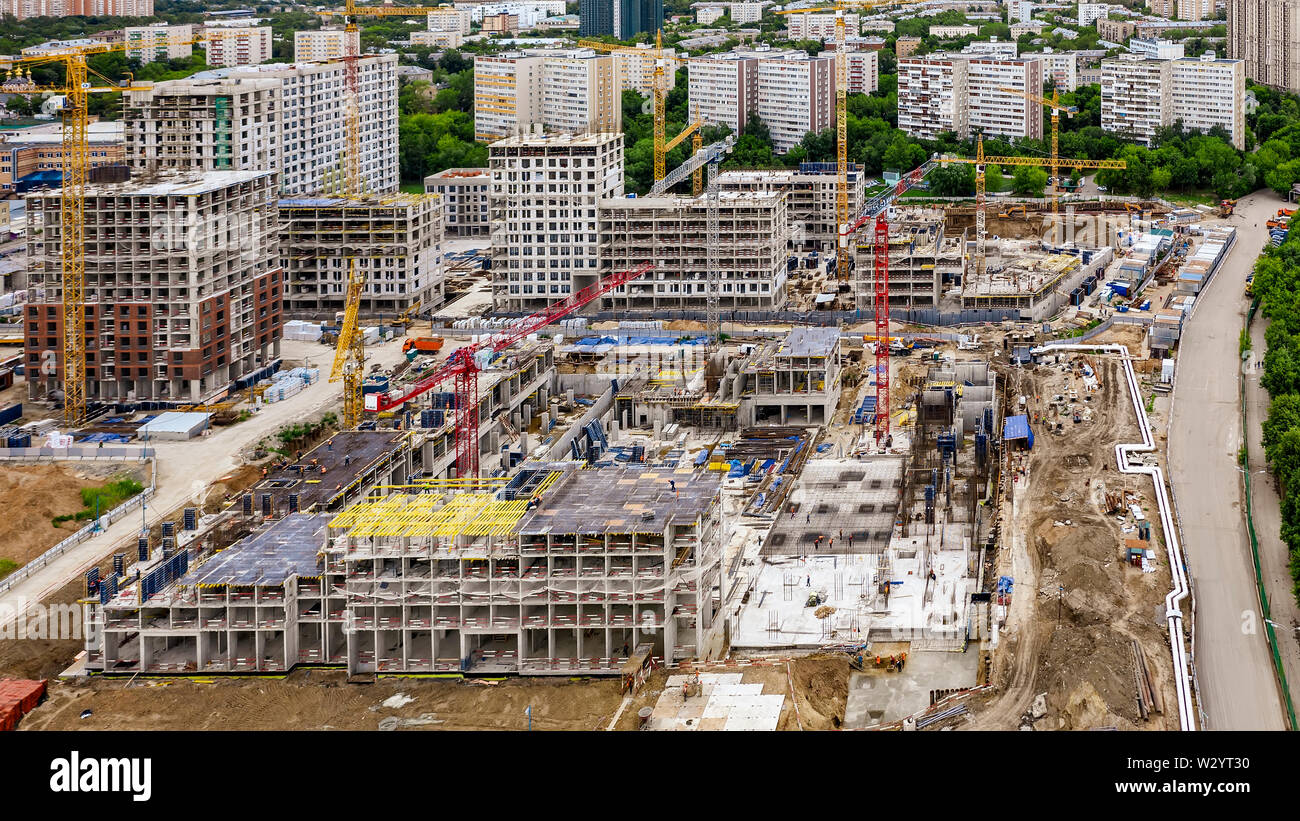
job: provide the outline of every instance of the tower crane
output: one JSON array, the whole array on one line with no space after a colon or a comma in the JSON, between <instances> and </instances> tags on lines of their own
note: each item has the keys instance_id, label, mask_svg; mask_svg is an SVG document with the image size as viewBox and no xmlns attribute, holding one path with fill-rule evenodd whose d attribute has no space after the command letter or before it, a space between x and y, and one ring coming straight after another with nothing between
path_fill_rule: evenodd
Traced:
<instances>
[{"instance_id":1,"label":"tower crane","mask_svg":"<svg viewBox=\"0 0 1300 821\"><path fill-rule=\"evenodd\" d=\"M985 267L986 225L985 169L987 164L1042 167L1053 165L1053 158L1016 156L985 156L982 135L977 140L977 150L975 159L946 156L939 158L939 162L974 164L976 172L976 280L983 275ZM1082 169L1126 169L1126 162L1122 160L1099 160L1064 158L1057 158L1056 162L1064 166Z\"/></svg>"},{"instance_id":2,"label":"tower crane","mask_svg":"<svg viewBox=\"0 0 1300 821\"><path fill-rule=\"evenodd\" d=\"M611 274L562 300L529 316L506 330L455 350L440 369L410 386L398 394L365 394L365 411L380 412L396 408L449 380L453 381L455 394L456 462L458 479L477 477L479 470L479 404L478 377L487 361L520 340L563 318L612 290L654 269L653 263L645 263L635 268Z\"/></svg>"},{"instance_id":3,"label":"tower crane","mask_svg":"<svg viewBox=\"0 0 1300 821\"><path fill-rule=\"evenodd\" d=\"M1051 113L1051 143L1050 164L1052 200L1052 210L1054 215L1059 214L1060 177L1059 172L1059 125L1061 111L1071 117L1079 111L1078 107L1073 105L1061 105L1056 89L1052 93L1052 97L1048 98L1019 89L1008 87L999 87L1000 91L1016 94L1028 100L1048 107Z\"/></svg>"},{"instance_id":4,"label":"tower crane","mask_svg":"<svg viewBox=\"0 0 1300 821\"><path fill-rule=\"evenodd\" d=\"M65 422L70 429L86 421L85 256L85 192L89 168L88 129L88 94L119 92L130 88L130 81L121 86L89 69L87 57L128 50L125 43L65 47L28 57L0 58L0 69L6 70L9 80L5 85L5 93L62 95L62 172L60 206L60 245L63 355L61 364ZM31 82L31 67L52 64L63 65L63 86L40 87ZM184 45L204 42L206 37L201 36L170 41L166 45ZM90 83L90 75L98 77L105 85Z\"/></svg>"},{"instance_id":5,"label":"tower crane","mask_svg":"<svg viewBox=\"0 0 1300 821\"><path fill-rule=\"evenodd\" d=\"M593 40L578 40L578 46L604 52L642 56L653 56L655 63L652 78L654 162L653 169L653 181L657 183L665 178L667 153L687 136L701 127L703 122L698 119L689 125L670 142L666 139L666 99L668 92L666 80L665 64L686 65L689 61L664 53L662 45L662 30L656 33L656 43L653 50L606 43Z\"/></svg>"},{"instance_id":6,"label":"tower crane","mask_svg":"<svg viewBox=\"0 0 1300 821\"><path fill-rule=\"evenodd\" d=\"M346 99L346 144L342 159L342 192L346 198L356 198L362 195L359 84L357 62L359 58L359 29L355 22L356 16L425 16L436 7L428 6L403 7L399 6L357 6L353 0L346 0L344 8L318 11L321 16L345 16L344 58ZM359 326L359 313L366 282L365 272L357 266L355 257L349 256L344 318L340 328L329 382L343 381L343 428L354 429L361 422L365 355L364 338Z\"/></svg>"},{"instance_id":7,"label":"tower crane","mask_svg":"<svg viewBox=\"0 0 1300 821\"><path fill-rule=\"evenodd\" d=\"M849 257L847 239L844 229L850 219L848 198L847 159L847 97L848 75L845 39L846 32L844 15L846 11L867 10L880 7L917 3L925 0L846 0L832 5L805 8L785 9L775 13L779 15L786 15L831 12L835 12L835 71L836 75L835 94L837 180L836 195L836 223L839 234L836 251L837 274L841 282L847 282Z\"/></svg>"}]
</instances>

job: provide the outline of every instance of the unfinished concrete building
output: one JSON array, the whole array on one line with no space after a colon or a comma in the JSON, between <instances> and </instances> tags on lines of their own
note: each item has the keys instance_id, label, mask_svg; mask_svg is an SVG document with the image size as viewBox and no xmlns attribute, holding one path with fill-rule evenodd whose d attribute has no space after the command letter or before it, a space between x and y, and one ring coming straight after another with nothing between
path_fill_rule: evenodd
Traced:
<instances>
[{"instance_id":1,"label":"unfinished concrete building","mask_svg":"<svg viewBox=\"0 0 1300 821\"><path fill-rule=\"evenodd\" d=\"M745 358L729 365L719 392L721 397L739 402L738 421L741 426L768 424L822 425L829 423L834 413L840 391L840 336L838 328L796 327L784 339L767 341Z\"/></svg>"},{"instance_id":2,"label":"unfinished concrete building","mask_svg":"<svg viewBox=\"0 0 1300 821\"><path fill-rule=\"evenodd\" d=\"M945 235L945 213L941 209L903 208L889 223L889 266L890 306L905 307L938 307L944 288L962 280L967 266L965 234L955 237ZM861 307L874 306L874 239L871 231L865 228L856 234L853 281L856 304Z\"/></svg>"},{"instance_id":3,"label":"unfinished concrete building","mask_svg":"<svg viewBox=\"0 0 1300 821\"><path fill-rule=\"evenodd\" d=\"M641 198L605 198L598 203L601 272L609 274L654 261L656 270L608 293L600 300L603 308L617 310L701 309L707 297L708 243L708 215L705 197L645 197ZM723 310L780 309L786 302L786 250L790 232L785 194L779 192L725 192L718 197L718 260L720 305Z\"/></svg>"},{"instance_id":4,"label":"unfinished concrete building","mask_svg":"<svg viewBox=\"0 0 1300 821\"><path fill-rule=\"evenodd\" d=\"M367 278L361 306L362 314L399 313L416 306L423 310L442 305L445 274L442 258L442 212L436 195L395 194L382 196L301 198L280 200L281 256L288 283L285 296L285 310L298 317L329 318L345 307L349 257Z\"/></svg>"},{"instance_id":5,"label":"unfinished concrete building","mask_svg":"<svg viewBox=\"0 0 1300 821\"><path fill-rule=\"evenodd\" d=\"M283 274L279 258L278 218L274 198L276 175L270 171L193 171L154 175L128 183L88 186L85 197L86 398L93 401L161 400L197 403L222 398L234 381L265 366L278 356L282 324ZM61 192L38 193L28 198L29 295L25 313L29 397L42 400L61 394L62 366L46 369L47 352L63 350Z\"/></svg>"},{"instance_id":6,"label":"unfinished concrete building","mask_svg":"<svg viewBox=\"0 0 1300 821\"><path fill-rule=\"evenodd\" d=\"M833 251L836 245L837 227L837 163L800 163L798 169L727 171L720 173L716 180L719 190L751 193L781 191L786 195L791 245L798 250ZM855 215L862 211L865 198L865 175L860 165L850 163L848 173L848 214Z\"/></svg>"},{"instance_id":7,"label":"unfinished concrete building","mask_svg":"<svg viewBox=\"0 0 1300 821\"><path fill-rule=\"evenodd\" d=\"M1005 310L1009 319L1038 322L1049 318L1069 305L1072 292L1089 278L1102 276L1113 255L1112 248L1088 249L1066 248L1046 253L1037 241L1026 242L1003 239L996 244L990 242L985 271L981 277L970 276L963 278L960 299L961 308Z\"/></svg>"},{"instance_id":8,"label":"unfinished concrete building","mask_svg":"<svg viewBox=\"0 0 1300 821\"><path fill-rule=\"evenodd\" d=\"M695 656L714 627L723 577L721 573L719 480L703 472L627 467L582 471L571 465L525 467L496 493L458 493L439 505L431 495L394 495L354 506L332 521L325 570L327 587L347 591L348 667L352 672L490 672L546 675L617 674L635 646L650 643L652 656L670 662Z\"/></svg>"}]
</instances>

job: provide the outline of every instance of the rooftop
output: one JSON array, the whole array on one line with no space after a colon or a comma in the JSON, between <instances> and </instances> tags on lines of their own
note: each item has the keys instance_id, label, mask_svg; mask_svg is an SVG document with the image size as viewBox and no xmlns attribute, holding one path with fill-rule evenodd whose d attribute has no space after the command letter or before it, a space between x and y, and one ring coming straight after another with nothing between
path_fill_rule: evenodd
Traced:
<instances>
[{"instance_id":1,"label":"rooftop","mask_svg":"<svg viewBox=\"0 0 1300 821\"><path fill-rule=\"evenodd\" d=\"M179 585L253 585L266 586L281 585L292 576L311 577L321 575L318 553L324 545L326 528L330 515L297 513L276 521L264 530L252 534L228 548L219 552L178 580Z\"/></svg>"},{"instance_id":2,"label":"rooftop","mask_svg":"<svg viewBox=\"0 0 1300 821\"><path fill-rule=\"evenodd\" d=\"M326 508L387 456L408 441L409 433L386 431L346 431L337 433L328 441L305 453L300 452L287 464L272 471L252 488L255 509L260 509L262 493L271 493L276 510L286 503L290 494L297 494L299 511L309 511L316 507Z\"/></svg>"},{"instance_id":3,"label":"rooftop","mask_svg":"<svg viewBox=\"0 0 1300 821\"><path fill-rule=\"evenodd\" d=\"M721 480L718 476L696 471L689 466L673 469L638 466L620 466L595 470L576 470L555 483L553 491L544 495L540 505L522 519L516 531L522 535L552 533L662 533L669 524L692 524L704 517L719 497Z\"/></svg>"}]
</instances>

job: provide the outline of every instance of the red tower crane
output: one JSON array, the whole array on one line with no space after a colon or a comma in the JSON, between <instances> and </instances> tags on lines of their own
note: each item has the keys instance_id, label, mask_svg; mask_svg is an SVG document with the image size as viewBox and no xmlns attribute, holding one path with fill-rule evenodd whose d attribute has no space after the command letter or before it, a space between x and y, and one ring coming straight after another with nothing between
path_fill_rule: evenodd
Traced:
<instances>
[{"instance_id":1,"label":"red tower crane","mask_svg":"<svg viewBox=\"0 0 1300 821\"><path fill-rule=\"evenodd\" d=\"M386 411L400 406L448 380L453 380L455 393L456 463L458 479L477 477L479 472L479 408L478 377L482 369L476 356L482 352L500 353L518 341L577 310L610 291L652 270L654 263L646 263L636 268L612 274L526 318L514 326L480 341L454 350L439 370L411 385L400 395L372 393L364 396L365 410L373 412Z\"/></svg>"}]
</instances>

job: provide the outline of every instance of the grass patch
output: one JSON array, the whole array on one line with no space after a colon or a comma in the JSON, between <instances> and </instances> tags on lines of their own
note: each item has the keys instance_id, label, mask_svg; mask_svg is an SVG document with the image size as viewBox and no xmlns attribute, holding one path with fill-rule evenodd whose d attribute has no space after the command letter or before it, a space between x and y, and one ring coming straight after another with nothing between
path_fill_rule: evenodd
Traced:
<instances>
[{"instance_id":1,"label":"grass patch","mask_svg":"<svg viewBox=\"0 0 1300 821\"><path fill-rule=\"evenodd\" d=\"M16 561L6 558L0 558L0 579L2 579L9 575L18 569L19 565Z\"/></svg>"},{"instance_id":2,"label":"grass patch","mask_svg":"<svg viewBox=\"0 0 1300 821\"><path fill-rule=\"evenodd\" d=\"M405 193L417 194L421 194L425 193L423 184L419 183L404 183L399 186L401 191Z\"/></svg>"},{"instance_id":3,"label":"grass patch","mask_svg":"<svg viewBox=\"0 0 1300 821\"><path fill-rule=\"evenodd\" d=\"M126 478L111 481L101 487L83 488L80 493L84 509L75 513L58 516L51 519L53 526L60 527L62 523L70 521L87 521L95 518L97 512L102 515L132 497L144 491L143 485L135 479Z\"/></svg>"},{"instance_id":4,"label":"grass patch","mask_svg":"<svg viewBox=\"0 0 1300 821\"><path fill-rule=\"evenodd\" d=\"M1246 328L1242 328L1239 335L1239 353L1244 354L1252 349L1252 342L1250 334Z\"/></svg>"}]
</instances>

